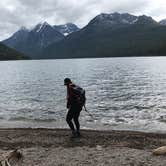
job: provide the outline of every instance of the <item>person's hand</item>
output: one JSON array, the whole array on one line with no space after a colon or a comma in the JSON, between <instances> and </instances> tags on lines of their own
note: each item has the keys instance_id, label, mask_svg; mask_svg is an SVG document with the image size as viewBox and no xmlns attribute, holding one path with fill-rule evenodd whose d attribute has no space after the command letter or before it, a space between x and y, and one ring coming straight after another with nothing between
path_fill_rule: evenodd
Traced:
<instances>
[{"instance_id":1,"label":"person's hand","mask_svg":"<svg viewBox=\"0 0 166 166\"><path fill-rule=\"evenodd\" d=\"M70 107L70 106L67 102L66 108L69 109Z\"/></svg>"}]
</instances>

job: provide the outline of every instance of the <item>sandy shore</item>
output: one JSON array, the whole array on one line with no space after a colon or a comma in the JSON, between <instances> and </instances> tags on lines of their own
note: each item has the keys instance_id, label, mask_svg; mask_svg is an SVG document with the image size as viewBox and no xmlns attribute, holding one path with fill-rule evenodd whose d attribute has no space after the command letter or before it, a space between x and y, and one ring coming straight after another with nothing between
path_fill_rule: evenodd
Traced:
<instances>
[{"instance_id":1,"label":"sandy shore","mask_svg":"<svg viewBox=\"0 0 166 166\"><path fill-rule=\"evenodd\" d=\"M83 165L96 166L166 166L166 156L156 156L152 155L152 152L155 148L166 145L166 134L144 133L139 132L123 131L100 131L82 130L82 136L79 138L70 138L70 131L66 129L0 129L0 152L1 156L5 153L13 149L20 149L23 155L22 166L79 166Z\"/></svg>"}]
</instances>

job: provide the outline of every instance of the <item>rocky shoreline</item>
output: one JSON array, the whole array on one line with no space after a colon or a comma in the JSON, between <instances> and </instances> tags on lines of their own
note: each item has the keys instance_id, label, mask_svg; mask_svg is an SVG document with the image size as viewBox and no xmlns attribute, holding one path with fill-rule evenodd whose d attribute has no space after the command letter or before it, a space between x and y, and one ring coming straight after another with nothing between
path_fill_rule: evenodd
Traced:
<instances>
[{"instance_id":1,"label":"rocky shoreline","mask_svg":"<svg viewBox=\"0 0 166 166\"><path fill-rule=\"evenodd\" d=\"M119 166L123 165L130 166L166 166L166 156L153 156L152 151L156 148L166 145L166 134L151 133L147 133L130 131L110 131L88 130L81 130L81 138L70 138L70 130L66 129L23 129L0 129L0 152L1 156L5 153L15 149L19 149L22 153L23 157L22 166L52 166L57 165L62 166L73 165L71 166L80 165L94 165L98 166L102 165L115 166Z\"/></svg>"}]
</instances>

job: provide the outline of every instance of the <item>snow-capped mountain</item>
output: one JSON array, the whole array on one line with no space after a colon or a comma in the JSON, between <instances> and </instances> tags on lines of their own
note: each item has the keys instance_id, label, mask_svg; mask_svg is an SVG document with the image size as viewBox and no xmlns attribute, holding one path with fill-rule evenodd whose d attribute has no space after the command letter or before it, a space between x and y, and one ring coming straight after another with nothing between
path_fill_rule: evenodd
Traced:
<instances>
[{"instance_id":1,"label":"snow-capped mountain","mask_svg":"<svg viewBox=\"0 0 166 166\"><path fill-rule=\"evenodd\" d=\"M160 24L156 22L153 18L144 15L140 16L136 16L126 13L123 14L117 13L108 14L102 13L91 20L84 28L80 29L75 25L70 23L63 25L56 25L52 26L45 22L37 24L36 26L29 30L24 27L17 31L12 37L2 42L7 45L14 48L19 51L31 56L32 59L47 58L78 57L88 57L90 56L99 57L116 56L114 55L121 56L126 55L131 56L141 52L143 56L147 53L147 54L151 54L154 45L161 42L158 42L165 32L165 27L159 25L162 24L166 25L166 20L162 20ZM161 51L156 49L154 52L157 50L160 54ZM144 53L142 53L142 49L144 49ZM150 44L149 41L154 41ZM64 36L69 35L66 37Z\"/></svg>"},{"instance_id":2,"label":"snow-capped mountain","mask_svg":"<svg viewBox=\"0 0 166 166\"><path fill-rule=\"evenodd\" d=\"M44 23L40 23L35 26L32 30L33 31L39 33L40 33L47 28L52 28L52 26L51 26L46 22L42 22Z\"/></svg>"},{"instance_id":3,"label":"snow-capped mountain","mask_svg":"<svg viewBox=\"0 0 166 166\"><path fill-rule=\"evenodd\" d=\"M38 33L42 33L48 29L50 29L54 30L54 28L46 22L41 23L37 24L34 28L33 27L31 31Z\"/></svg>"},{"instance_id":4,"label":"snow-capped mountain","mask_svg":"<svg viewBox=\"0 0 166 166\"><path fill-rule=\"evenodd\" d=\"M127 13L123 14L115 13L109 14L103 13L97 16L93 19L90 22L90 24L96 25L101 24L109 24L113 25L122 23L125 24L131 24L137 21L137 16L134 16Z\"/></svg>"},{"instance_id":5,"label":"snow-capped mountain","mask_svg":"<svg viewBox=\"0 0 166 166\"><path fill-rule=\"evenodd\" d=\"M144 15L142 16L136 16L126 13L122 14L118 13L114 13L110 14L103 13L97 16L89 22L89 24L94 25L110 25L108 26L112 25L127 24L142 24L157 23L157 22L150 17Z\"/></svg>"},{"instance_id":6,"label":"snow-capped mountain","mask_svg":"<svg viewBox=\"0 0 166 166\"><path fill-rule=\"evenodd\" d=\"M47 23L48 22L44 22L38 24L32 28L30 29L23 27L15 33L9 38L3 41L2 42L8 46L22 52L26 54L28 54L34 57L38 56L44 48L48 46L48 45L61 40L67 35L79 30L79 29L75 24L69 23L62 25L52 26Z\"/></svg>"},{"instance_id":7,"label":"snow-capped mountain","mask_svg":"<svg viewBox=\"0 0 166 166\"><path fill-rule=\"evenodd\" d=\"M160 21L159 24L164 25L166 25L166 19L164 19Z\"/></svg>"},{"instance_id":8,"label":"snow-capped mountain","mask_svg":"<svg viewBox=\"0 0 166 166\"><path fill-rule=\"evenodd\" d=\"M70 34L79 30L79 29L75 24L71 23L66 23L68 24L60 25L55 25L54 28L61 33L66 36Z\"/></svg>"},{"instance_id":9,"label":"snow-capped mountain","mask_svg":"<svg viewBox=\"0 0 166 166\"><path fill-rule=\"evenodd\" d=\"M40 23L35 26L30 32L29 34L29 38L33 38L31 39L37 42L36 43L40 48L45 47L52 43L60 40L64 38L64 36L50 25L46 22L42 23Z\"/></svg>"},{"instance_id":10,"label":"snow-capped mountain","mask_svg":"<svg viewBox=\"0 0 166 166\"><path fill-rule=\"evenodd\" d=\"M48 55L47 59L48 58L64 58L97 57L101 57L134 56L140 56L165 55L165 41L166 31L165 27L161 26L154 20L150 17L144 15L142 16L134 16L127 13L124 14L114 13L112 14L101 14L97 16L93 19L83 28L76 33L70 35L56 44L52 44L48 46L44 51L43 49L43 55Z\"/></svg>"},{"instance_id":11,"label":"snow-capped mountain","mask_svg":"<svg viewBox=\"0 0 166 166\"><path fill-rule=\"evenodd\" d=\"M63 39L65 37L53 27L46 22L45 22L37 24L33 29L29 30L24 27L22 28L11 36L11 37L3 41L3 43L10 47L14 48L19 51L31 56L34 58L38 58L42 50L43 49L48 46L48 45Z\"/></svg>"}]
</instances>

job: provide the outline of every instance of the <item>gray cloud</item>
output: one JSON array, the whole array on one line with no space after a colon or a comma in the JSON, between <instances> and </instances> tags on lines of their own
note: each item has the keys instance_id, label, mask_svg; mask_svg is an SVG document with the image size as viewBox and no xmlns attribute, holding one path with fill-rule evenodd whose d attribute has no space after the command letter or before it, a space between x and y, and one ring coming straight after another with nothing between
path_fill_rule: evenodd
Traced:
<instances>
[{"instance_id":1,"label":"gray cloud","mask_svg":"<svg viewBox=\"0 0 166 166\"><path fill-rule=\"evenodd\" d=\"M3 0L0 4L0 9L1 13L0 18L0 40L4 39L8 37L22 26L31 27L40 22L46 21L52 25L59 24L63 24L68 22L72 22L76 24L81 27L87 24L92 18L101 13L106 13L119 12L123 13L126 12L137 15L145 14L153 16L155 19L159 19L166 18L166 12L165 10L166 4L165 0L141 0L137 1L129 0L80 0L82 1L76 0L36 0L38 1L30 0Z\"/></svg>"}]
</instances>

